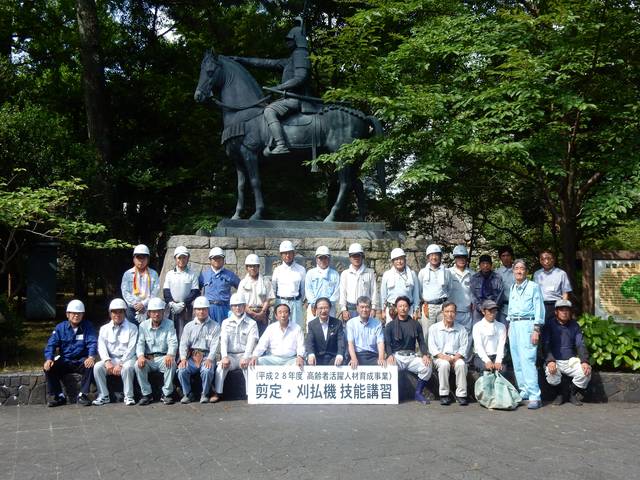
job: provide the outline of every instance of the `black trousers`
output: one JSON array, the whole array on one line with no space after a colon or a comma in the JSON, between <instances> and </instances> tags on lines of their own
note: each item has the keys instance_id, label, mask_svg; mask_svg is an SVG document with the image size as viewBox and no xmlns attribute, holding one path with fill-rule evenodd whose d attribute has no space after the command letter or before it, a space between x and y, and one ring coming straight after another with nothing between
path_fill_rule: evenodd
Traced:
<instances>
[{"instance_id":1,"label":"black trousers","mask_svg":"<svg viewBox=\"0 0 640 480\"><path fill-rule=\"evenodd\" d=\"M379 354L367 351L361 352L356 352L356 354L359 365L365 365L377 366L378 355Z\"/></svg>"},{"instance_id":2,"label":"black trousers","mask_svg":"<svg viewBox=\"0 0 640 480\"><path fill-rule=\"evenodd\" d=\"M86 368L84 365L84 359L78 360L79 361L67 362L61 358L56 360L50 370L45 372L45 374L49 395L56 396L63 392L61 384L64 375L71 373L77 373L82 375L82 379L80 393L89 394L90 386L93 380L93 368Z\"/></svg>"},{"instance_id":3,"label":"black trousers","mask_svg":"<svg viewBox=\"0 0 640 480\"><path fill-rule=\"evenodd\" d=\"M321 355L317 355L316 358L316 364L320 366L325 366L329 365L330 366L334 365L336 356L335 354L326 353L328 354Z\"/></svg>"}]
</instances>

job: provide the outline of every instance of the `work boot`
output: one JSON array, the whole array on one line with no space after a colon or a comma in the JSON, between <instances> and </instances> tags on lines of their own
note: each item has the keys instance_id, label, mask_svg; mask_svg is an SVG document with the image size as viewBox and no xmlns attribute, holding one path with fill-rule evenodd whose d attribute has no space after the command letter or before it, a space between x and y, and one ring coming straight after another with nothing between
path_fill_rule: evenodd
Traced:
<instances>
[{"instance_id":1,"label":"work boot","mask_svg":"<svg viewBox=\"0 0 640 480\"><path fill-rule=\"evenodd\" d=\"M575 386L575 384L571 383L569 397L569 402L576 406L582 406L583 404L581 400L582 394L582 390Z\"/></svg>"},{"instance_id":2,"label":"work boot","mask_svg":"<svg viewBox=\"0 0 640 480\"><path fill-rule=\"evenodd\" d=\"M91 401L87 396L87 395L83 393L80 393L78 397L77 403L80 405L85 406L89 406L93 403Z\"/></svg>"},{"instance_id":3,"label":"work boot","mask_svg":"<svg viewBox=\"0 0 640 480\"><path fill-rule=\"evenodd\" d=\"M562 405L565 401L561 385L557 385L554 389L556 396L552 403L553 406L558 406Z\"/></svg>"},{"instance_id":4,"label":"work boot","mask_svg":"<svg viewBox=\"0 0 640 480\"><path fill-rule=\"evenodd\" d=\"M425 405L429 404L430 402L422 393L424 389L426 386L426 382L423 380L419 379L417 382L414 399L419 403Z\"/></svg>"},{"instance_id":5,"label":"work boot","mask_svg":"<svg viewBox=\"0 0 640 480\"><path fill-rule=\"evenodd\" d=\"M59 395L57 396L51 397L47 404L48 407L55 407L64 405L68 402L67 401L66 397L63 395Z\"/></svg>"}]
</instances>

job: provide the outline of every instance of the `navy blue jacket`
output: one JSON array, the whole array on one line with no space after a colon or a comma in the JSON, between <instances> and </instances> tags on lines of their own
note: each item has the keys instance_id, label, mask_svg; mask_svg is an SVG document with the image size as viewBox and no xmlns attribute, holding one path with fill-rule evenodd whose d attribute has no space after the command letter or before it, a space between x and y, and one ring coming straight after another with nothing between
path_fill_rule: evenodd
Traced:
<instances>
[{"instance_id":1,"label":"navy blue jacket","mask_svg":"<svg viewBox=\"0 0 640 480\"><path fill-rule=\"evenodd\" d=\"M57 324L50 337L44 351L46 360L54 360L57 350L62 359L68 362L77 362L84 359L89 356L97 356L97 334L95 329L89 320L83 319L79 325L77 331L74 332L70 322L67 320Z\"/></svg>"},{"instance_id":2,"label":"navy blue jacket","mask_svg":"<svg viewBox=\"0 0 640 480\"><path fill-rule=\"evenodd\" d=\"M567 360L577 355L580 359L581 363L589 363L589 356L580 327L575 320L571 320L564 326L555 318L548 323L543 332L543 350L545 357L545 364L557 360Z\"/></svg>"}]
</instances>

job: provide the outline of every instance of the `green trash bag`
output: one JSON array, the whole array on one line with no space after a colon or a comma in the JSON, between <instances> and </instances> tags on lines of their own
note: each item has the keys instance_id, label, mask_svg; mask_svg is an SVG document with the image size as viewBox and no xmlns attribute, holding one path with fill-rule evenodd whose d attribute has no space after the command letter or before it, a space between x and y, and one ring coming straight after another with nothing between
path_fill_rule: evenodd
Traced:
<instances>
[{"instance_id":1,"label":"green trash bag","mask_svg":"<svg viewBox=\"0 0 640 480\"><path fill-rule=\"evenodd\" d=\"M498 372L485 372L476 382L474 387L476 400L483 406L490 409L495 409L512 410L516 408L522 399L517 389Z\"/></svg>"}]
</instances>

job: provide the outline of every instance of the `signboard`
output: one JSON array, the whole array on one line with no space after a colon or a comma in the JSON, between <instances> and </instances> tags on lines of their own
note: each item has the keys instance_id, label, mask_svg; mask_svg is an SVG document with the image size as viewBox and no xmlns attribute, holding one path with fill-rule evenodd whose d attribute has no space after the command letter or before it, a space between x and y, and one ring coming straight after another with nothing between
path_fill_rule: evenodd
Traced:
<instances>
[{"instance_id":1,"label":"signboard","mask_svg":"<svg viewBox=\"0 0 640 480\"><path fill-rule=\"evenodd\" d=\"M397 365L384 367L374 366L360 366L355 370L348 366L305 366L302 370L295 366L258 366L248 369L248 384L247 395L249 404L398 404L398 374Z\"/></svg>"},{"instance_id":2,"label":"signboard","mask_svg":"<svg viewBox=\"0 0 640 480\"><path fill-rule=\"evenodd\" d=\"M640 260L594 260L594 274L595 302L594 311L595 315L605 318L612 316L615 321L623 323L640 323Z\"/></svg>"}]
</instances>

